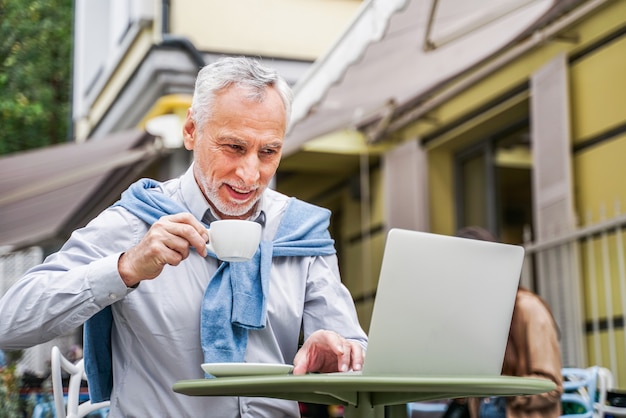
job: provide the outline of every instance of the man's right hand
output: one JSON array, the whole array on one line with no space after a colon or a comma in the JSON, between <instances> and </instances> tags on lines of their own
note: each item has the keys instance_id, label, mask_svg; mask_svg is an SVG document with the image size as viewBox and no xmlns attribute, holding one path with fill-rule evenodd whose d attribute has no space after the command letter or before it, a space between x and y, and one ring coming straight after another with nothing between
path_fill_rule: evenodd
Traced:
<instances>
[{"instance_id":1,"label":"man's right hand","mask_svg":"<svg viewBox=\"0 0 626 418\"><path fill-rule=\"evenodd\" d=\"M152 225L146 234L138 244L121 255L118 261L118 270L122 279L128 287L134 286L141 281L153 279L160 274L165 265L175 266L189 256L190 247L194 247L201 256L206 256L206 249L205 245L209 237L206 229L201 222L189 213L179 213L179 214L164 216Z\"/></svg>"}]
</instances>

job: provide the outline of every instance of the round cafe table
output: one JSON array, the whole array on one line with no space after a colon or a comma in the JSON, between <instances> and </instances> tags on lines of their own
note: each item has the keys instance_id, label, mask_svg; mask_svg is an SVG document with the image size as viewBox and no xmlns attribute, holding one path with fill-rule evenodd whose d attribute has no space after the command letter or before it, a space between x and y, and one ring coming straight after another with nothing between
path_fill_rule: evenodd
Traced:
<instances>
[{"instance_id":1,"label":"round cafe table","mask_svg":"<svg viewBox=\"0 0 626 418\"><path fill-rule=\"evenodd\" d=\"M409 376L389 375L327 374L246 376L242 377L222 377L209 379L183 380L174 384L173 388L175 392L191 396L241 396L278 398L319 404L336 405L345 405L345 418L384 418L384 407L389 405L388 411L391 418L406 417L406 402L468 397L526 395L546 392L555 389L555 384L549 380L503 376Z\"/></svg>"}]
</instances>

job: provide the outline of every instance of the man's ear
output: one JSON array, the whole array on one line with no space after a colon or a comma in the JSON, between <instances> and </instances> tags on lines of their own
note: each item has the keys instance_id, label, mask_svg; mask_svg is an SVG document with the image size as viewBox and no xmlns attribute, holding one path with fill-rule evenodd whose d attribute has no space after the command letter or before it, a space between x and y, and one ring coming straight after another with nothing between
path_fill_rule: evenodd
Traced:
<instances>
[{"instance_id":1,"label":"man's ear","mask_svg":"<svg viewBox=\"0 0 626 418\"><path fill-rule=\"evenodd\" d=\"M197 133L196 124L193 117L193 111L189 107L183 126L183 139L184 145L187 150L193 150L194 148Z\"/></svg>"}]
</instances>

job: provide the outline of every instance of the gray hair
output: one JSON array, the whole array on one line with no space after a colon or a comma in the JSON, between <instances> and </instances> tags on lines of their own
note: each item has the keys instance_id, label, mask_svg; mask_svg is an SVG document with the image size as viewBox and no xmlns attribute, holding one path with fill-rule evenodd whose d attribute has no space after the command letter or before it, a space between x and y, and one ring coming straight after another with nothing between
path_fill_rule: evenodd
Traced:
<instances>
[{"instance_id":1,"label":"gray hair","mask_svg":"<svg viewBox=\"0 0 626 418\"><path fill-rule=\"evenodd\" d=\"M234 85L246 88L249 92L248 98L260 102L264 99L267 87L274 87L283 101L286 119L286 132L288 128L290 120L293 94L289 85L275 70L267 67L252 59L243 57L224 57L202 68L197 76L191 107L194 120L199 129L203 128L209 119L212 112L212 107L215 94L221 90Z\"/></svg>"}]
</instances>

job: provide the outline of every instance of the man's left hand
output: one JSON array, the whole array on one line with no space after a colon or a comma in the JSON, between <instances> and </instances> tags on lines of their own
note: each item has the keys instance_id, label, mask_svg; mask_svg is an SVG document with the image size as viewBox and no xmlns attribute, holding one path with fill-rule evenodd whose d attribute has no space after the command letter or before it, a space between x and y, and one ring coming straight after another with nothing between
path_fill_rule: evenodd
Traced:
<instances>
[{"instance_id":1,"label":"man's left hand","mask_svg":"<svg viewBox=\"0 0 626 418\"><path fill-rule=\"evenodd\" d=\"M316 372L325 373L342 371L343 372L351 370L358 371L362 368L364 357L364 352L362 346L357 342L347 340L335 332L326 330L318 330L309 336L294 358L294 366L293 375L303 374L310 372Z\"/></svg>"}]
</instances>

